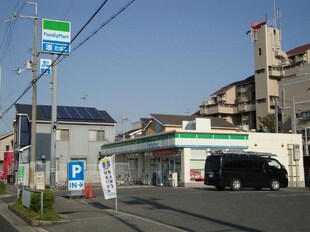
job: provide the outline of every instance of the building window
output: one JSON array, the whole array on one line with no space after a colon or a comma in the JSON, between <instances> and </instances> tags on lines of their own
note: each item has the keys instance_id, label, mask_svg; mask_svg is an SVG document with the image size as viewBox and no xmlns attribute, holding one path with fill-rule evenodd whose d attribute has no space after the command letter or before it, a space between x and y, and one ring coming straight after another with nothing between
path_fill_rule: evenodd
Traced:
<instances>
[{"instance_id":1,"label":"building window","mask_svg":"<svg viewBox=\"0 0 310 232\"><path fill-rule=\"evenodd\" d=\"M104 141L105 139L105 131L103 130L89 130L89 141Z\"/></svg>"},{"instance_id":2,"label":"building window","mask_svg":"<svg viewBox=\"0 0 310 232\"><path fill-rule=\"evenodd\" d=\"M266 103L266 98L261 98L263 99L257 99L257 101L255 101L259 104L262 103Z\"/></svg>"},{"instance_id":3,"label":"building window","mask_svg":"<svg viewBox=\"0 0 310 232\"><path fill-rule=\"evenodd\" d=\"M262 50L263 49L259 48L259 56L263 55L262 54Z\"/></svg>"},{"instance_id":4,"label":"building window","mask_svg":"<svg viewBox=\"0 0 310 232\"><path fill-rule=\"evenodd\" d=\"M61 141L68 141L69 139L69 129L57 129L56 132L56 140Z\"/></svg>"}]
</instances>

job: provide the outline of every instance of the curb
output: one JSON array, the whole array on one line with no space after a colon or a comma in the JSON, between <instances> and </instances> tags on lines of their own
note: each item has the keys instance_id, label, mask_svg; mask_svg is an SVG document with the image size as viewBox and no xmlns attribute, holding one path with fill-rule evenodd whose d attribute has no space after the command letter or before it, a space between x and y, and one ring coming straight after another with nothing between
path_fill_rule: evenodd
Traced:
<instances>
[{"instance_id":1,"label":"curb","mask_svg":"<svg viewBox=\"0 0 310 232\"><path fill-rule=\"evenodd\" d=\"M65 219L67 220L60 219L60 221L47 221L35 220L30 218L25 214L22 212L18 210L12 206L14 204L10 203L12 204L8 204L8 209L23 220L28 224L31 226L36 227L38 227L44 225L48 225L72 221L72 220Z\"/></svg>"}]
</instances>

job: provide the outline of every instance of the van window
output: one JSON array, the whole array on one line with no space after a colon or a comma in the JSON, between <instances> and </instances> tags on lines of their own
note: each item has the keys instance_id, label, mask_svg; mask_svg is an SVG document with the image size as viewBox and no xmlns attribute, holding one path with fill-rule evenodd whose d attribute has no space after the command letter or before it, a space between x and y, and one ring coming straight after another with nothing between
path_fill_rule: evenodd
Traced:
<instances>
[{"instance_id":1,"label":"van window","mask_svg":"<svg viewBox=\"0 0 310 232\"><path fill-rule=\"evenodd\" d=\"M268 161L268 165L271 167L274 167L278 169L281 169L281 165L278 161L273 159L269 159Z\"/></svg>"},{"instance_id":2,"label":"van window","mask_svg":"<svg viewBox=\"0 0 310 232\"><path fill-rule=\"evenodd\" d=\"M223 156L222 162L223 168L253 168L253 161L250 157L246 156Z\"/></svg>"},{"instance_id":3,"label":"van window","mask_svg":"<svg viewBox=\"0 0 310 232\"><path fill-rule=\"evenodd\" d=\"M220 168L220 158L222 157L218 156L208 156L206 160L205 166L206 170L219 170Z\"/></svg>"}]
</instances>

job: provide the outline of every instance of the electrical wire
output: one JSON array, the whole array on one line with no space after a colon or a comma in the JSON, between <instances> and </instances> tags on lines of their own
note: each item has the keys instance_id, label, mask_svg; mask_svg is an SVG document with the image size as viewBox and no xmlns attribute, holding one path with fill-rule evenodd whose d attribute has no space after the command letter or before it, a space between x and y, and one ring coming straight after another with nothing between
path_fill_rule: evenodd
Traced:
<instances>
[{"instance_id":1,"label":"electrical wire","mask_svg":"<svg viewBox=\"0 0 310 232\"><path fill-rule=\"evenodd\" d=\"M36 80L32 80L25 89L19 97L8 107L0 114L0 119L4 117L15 104L32 88L33 84L40 80L42 76L46 73L49 68L56 64L61 63L59 62L66 58L67 57L65 57L59 61L58 61L60 57L64 52L64 51L68 48L64 49L62 53L57 56L57 57L52 63L43 73L38 76ZM130 0L113 15L104 23L96 30L75 48L74 50L78 49L81 46L93 36L101 29L105 26L110 22L122 12L134 2L136 0ZM68 45L67 47L71 45L71 44L79 35L93 19L96 15L102 8L105 4L106 4L107 0L105 0L99 7L96 11L84 25L74 37Z\"/></svg>"},{"instance_id":2,"label":"electrical wire","mask_svg":"<svg viewBox=\"0 0 310 232\"><path fill-rule=\"evenodd\" d=\"M1 54L0 61L0 65L2 66L4 61L7 54L7 52L10 46L11 43L12 45L12 38L15 27L16 21L12 19L14 19L13 15L19 15L17 14L22 10L26 3L26 1L24 1L17 12L17 13L14 13L21 0L19 0L16 4L12 13L12 15L8 22L13 22L12 24L10 23L9 26L7 26L3 39L0 46L0 51L4 48L3 52Z\"/></svg>"}]
</instances>

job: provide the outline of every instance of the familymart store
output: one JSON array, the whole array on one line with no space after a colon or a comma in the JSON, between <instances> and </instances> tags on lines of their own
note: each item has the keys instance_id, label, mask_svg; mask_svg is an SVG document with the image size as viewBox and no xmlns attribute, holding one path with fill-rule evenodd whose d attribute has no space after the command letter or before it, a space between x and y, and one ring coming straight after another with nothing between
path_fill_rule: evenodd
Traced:
<instances>
[{"instance_id":1,"label":"familymart store","mask_svg":"<svg viewBox=\"0 0 310 232\"><path fill-rule=\"evenodd\" d=\"M219 149L247 149L249 145L249 138L248 134L218 133L208 133L185 131L172 131L149 136L141 137L103 145L100 152L101 156L106 156L115 155L116 159L116 163L129 163L132 177L135 182L145 184L155 184L160 186L164 185L173 186L186 186L195 181L201 181L204 177L204 165L207 153L210 149L214 150Z\"/></svg>"}]
</instances>

